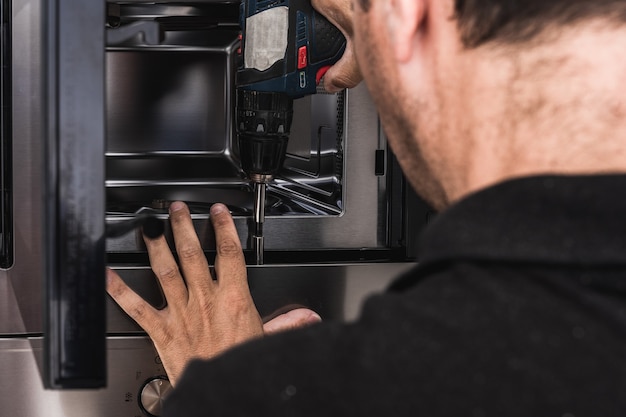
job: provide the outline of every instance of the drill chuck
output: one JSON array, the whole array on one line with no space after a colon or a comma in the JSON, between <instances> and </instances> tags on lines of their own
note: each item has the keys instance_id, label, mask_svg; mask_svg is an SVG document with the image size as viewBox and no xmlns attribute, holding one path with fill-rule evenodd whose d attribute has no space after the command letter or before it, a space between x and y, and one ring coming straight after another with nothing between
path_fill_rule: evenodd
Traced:
<instances>
[{"instance_id":1,"label":"drill chuck","mask_svg":"<svg viewBox=\"0 0 626 417\"><path fill-rule=\"evenodd\" d=\"M293 99L284 93L255 91L244 89L238 89L237 96L237 123L241 165L243 170L250 179L256 182L267 182L278 173L284 161L293 114Z\"/></svg>"}]
</instances>

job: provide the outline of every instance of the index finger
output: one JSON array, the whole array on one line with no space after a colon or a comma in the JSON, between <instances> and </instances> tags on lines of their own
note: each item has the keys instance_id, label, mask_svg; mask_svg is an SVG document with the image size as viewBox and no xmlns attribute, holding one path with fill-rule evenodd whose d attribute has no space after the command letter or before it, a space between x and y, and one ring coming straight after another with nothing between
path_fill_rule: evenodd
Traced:
<instances>
[{"instance_id":1,"label":"index finger","mask_svg":"<svg viewBox=\"0 0 626 417\"><path fill-rule=\"evenodd\" d=\"M182 272L190 292L197 290L202 292L209 291L213 288L213 284L209 269L208 262L205 255L194 227L188 207L183 202L177 201L170 204L170 222L172 226L176 250Z\"/></svg>"},{"instance_id":2,"label":"index finger","mask_svg":"<svg viewBox=\"0 0 626 417\"><path fill-rule=\"evenodd\" d=\"M159 312L140 296L131 289L121 278L116 272L109 268L106 269L106 289L109 294L122 309L148 333L151 334L158 328L159 318Z\"/></svg>"},{"instance_id":3,"label":"index finger","mask_svg":"<svg viewBox=\"0 0 626 417\"><path fill-rule=\"evenodd\" d=\"M345 88L353 88L363 80L354 51L353 36L353 23L352 19L353 15L351 0L312 0L313 7L323 15L342 32L346 39L347 43L345 51L343 55L328 71L324 77L324 86L327 91L332 93L337 92Z\"/></svg>"},{"instance_id":4,"label":"index finger","mask_svg":"<svg viewBox=\"0 0 626 417\"><path fill-rule=\"evenodd\" d=\"M215 233L217 253L215 263L215 270L219 284L223 284L241 286L247 287L247 277L245 260L237 231L229 211L227 207L222 204L216 204L211 207L210 214Z\"/></svg>"},{"instance_id":5,"label":"index finger","mask_svg":"<svg viewBox=\"0 0 626 417\"><path fill-rule=\"evenodd\" d=\"M324 77L324 88L330 93L338 92L346 88L352 88L356 86L362 81L363 77L361 73L354 53L354 49L350 40L348 40L348 45L341 59L334 64L326 73Z\"/></svg>"}]
</instances>

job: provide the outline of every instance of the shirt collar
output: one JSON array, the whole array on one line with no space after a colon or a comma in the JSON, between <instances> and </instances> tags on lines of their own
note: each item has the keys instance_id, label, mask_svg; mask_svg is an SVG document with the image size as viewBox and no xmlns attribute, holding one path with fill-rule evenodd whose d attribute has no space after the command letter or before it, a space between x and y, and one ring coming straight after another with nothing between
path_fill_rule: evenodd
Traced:
<instances>
[{"instance_id":1,"label":"shirt collar","mask_svg":"<svg viewBox=\"0 0 626 417\"><path fill-rule=\"evenodd\" d=\"M471 195L438 215L426 228L420 239L418 260L421 265L454 260L532 262L545 264L612 265L626 265L626 175L601 175L597 176L541 176L510 180Z\"/></svg>"}]
</instances>

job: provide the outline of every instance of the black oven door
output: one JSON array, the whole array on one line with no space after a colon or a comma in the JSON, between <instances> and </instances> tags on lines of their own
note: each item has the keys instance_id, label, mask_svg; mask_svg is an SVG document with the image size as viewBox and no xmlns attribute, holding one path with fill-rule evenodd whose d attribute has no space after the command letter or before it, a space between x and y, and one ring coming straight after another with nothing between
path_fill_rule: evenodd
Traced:
<instances>
[{"instance_id":1,"label":"black oven door","mask_svg":"<svg viewBox=\"0 0 626 417\"><path fill-rule=\"evenodd\" d=\"M45 367L44 382L47 388L61 389L72 388L98 388L106 385L105 335L106 331L105 298L105 199L104 194L105 172L104 156L105 150L105 2L101 0L48 0L42 2L43 12L44 37L42 45L45 91L44 126L44 241Z\"/></svg>"}]
</instances>

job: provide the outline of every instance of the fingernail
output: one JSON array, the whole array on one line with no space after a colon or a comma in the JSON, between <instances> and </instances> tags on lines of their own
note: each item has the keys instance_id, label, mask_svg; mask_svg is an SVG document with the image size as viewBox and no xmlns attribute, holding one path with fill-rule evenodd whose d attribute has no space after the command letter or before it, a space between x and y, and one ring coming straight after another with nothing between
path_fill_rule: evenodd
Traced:
<instances>
[{"instance_id":1,"label":"fingernail","mask_svg":"<svg viewBox=\"0 0 626 417\"><path fill-rule=\"evenodd\" d=\"M180 210L184 208L185 206L184 202L176 201L170 204L169 211L171 212L175 212Z\"/></svg>"},{"instance_id":2,"label":"fingernail","mask_svg":"<svg viewBox=\"0 0 626 417\"><path fill-rule=\"evenodd\" d=\"M310 316L307 318L307 322L311 324L322 322L322 318L317 313L313 312L311 312Z\"/></svg>"},{"instance_id":3,"label":"fingernail","mask_svg":"<svg viewBox=\"0 0 626 417\"><path fill-rule=\"evenodd\" d=\"M227 207L224 205L220 203L216 203L218 204L215 204L211 207L210 212L211 214L215 215L228 211Z\"/></svg>"}]
</instances>

